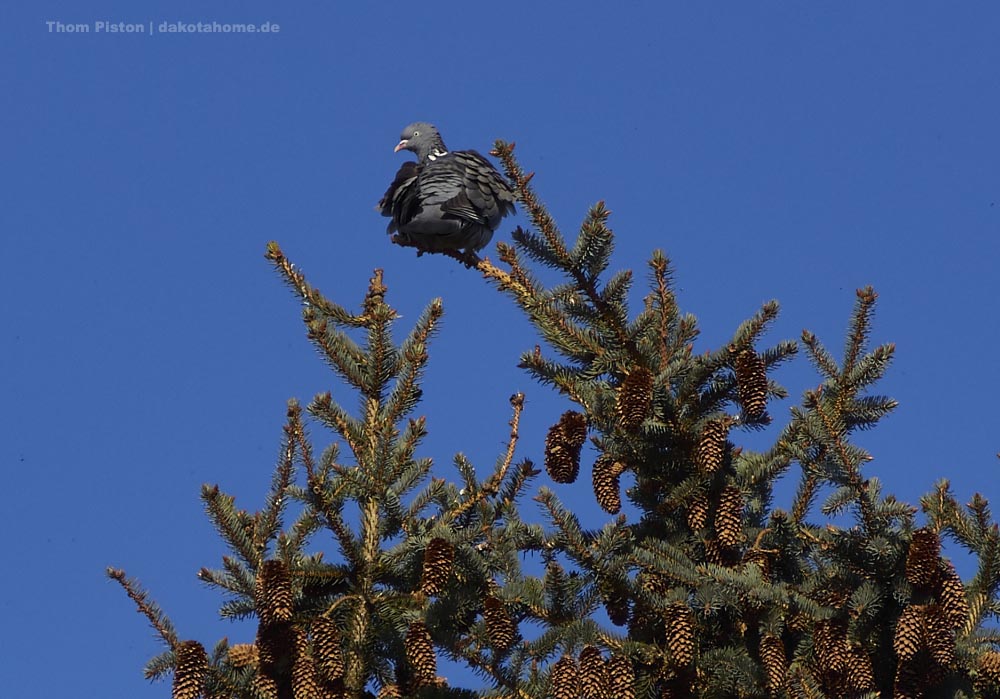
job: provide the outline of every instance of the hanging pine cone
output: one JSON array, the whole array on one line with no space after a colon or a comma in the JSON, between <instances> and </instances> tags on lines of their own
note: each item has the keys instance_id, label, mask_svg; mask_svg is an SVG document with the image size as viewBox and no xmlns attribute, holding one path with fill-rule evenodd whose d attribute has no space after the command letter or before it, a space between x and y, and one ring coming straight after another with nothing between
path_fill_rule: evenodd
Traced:
<instances>
[{"instance_id":1,"label":"hanging pine cone","mask_svg":"<svg viewBox=\"0 0 1000 699\"><path fill-rule=\"evenodd\" d=\"M196 699L203 696L208 668L208 657L204 648L198 641L183 641L176 648L176 661L172 689L172 699Z\"/></svg>"},{"instance_id":2,"label":"hanging pine cone","mask_svg":"<svg viewBox=\"0 0 1000 699\"><path fill-rule=\"evenodd\" d=\"M813 646L820 665L827 677L839 676L843 672L847 657L846 625L838 620L821 620L815 624L813 634Z\"/></svg>"},{"instance_id":3,"label":"hanging pine cone","mask_svg":"<svg viewBox=\"0 0 1000 699\"><path fill-rule=\"evenodd\" d=\"M970 614L969 606L966 598L964 586L952 563L945 561L939 561L938 581L939 585L938 598L940 602L952 628L962 628L966 623Z\"/></svg>"},{"instance_id":4,"label":"hanging pine cone","mask_svg":"<svg viewBox=\"0 0 1000 699\"><path fill-rule=\"evenodd\" d=\"M610 621L617 626L623 626L628 622L629 616L629 601L628 597L620 587L608 585L602 592L605 609Z\"/></svg>"},{"instance_id":5,"label":"hanging pine cone","mask_svg":"<svg viewBox=\"0 0 1000 699\"><path fill-rule=\"evenodd\" d=\"M915 656L924 645L924 611L922 605L910 605L904 608L898 619L894 636L893 647L899 661L909 660Z\"/></svg>"},{"instance_id":6,"label":"hanging pine cone","mask_svg":"<svg viewBox=\"0 0 1000 699\"><path fill-rule=\"evenodd\" d=\"M294 637L295 651L291 674L293 696L297 699L320 699L320 685L318 680L315 666L310 652L308 636L302 628L294 627Z\"/></svg>"},{"instance_id":7,"label":"hanging pine cone","mask_svg":"<svg viewBox=\"0 0 1000 699\"><path fill-rule=\"evenodd\" d=\"M707 494L702 491L698 491L688 500L687 513L687 522L688 526L692 531L696 532L706 527L708 522L709 508L709 503Z\"/></svg>"},{"instance_id":8,"label":"hanging pine cone","mask_svg":"<svg viewBox=\"0 0 1000 699\"><path fill-rule=\"evenodd\" d=\"M751 564L756 564L760 570L762 578L769 581L771 574L771 560L768 553L758 548L751 548L746 550L743 556L743 563L748 565Z\"/></svg>"},{"instance_id":9,"label":"hanging pine cone","mask_svg":"<svg viewBox=\"0 0 1000 699\"><path fill-rule=\"evenodd\" d=\"M228 648L228 655L230 663L235 667L239 668L248 667L255 667L258 663L258 650L256 644L234 644Z\"/></svg>"},{"instance_id":10,"label":"hanging pine cone","mask_svg":"<svg viewBox=\"0 0 1000 699\"><path fill-rule=\"evenodd\" d=\"M629 432L635 432L649 415L652 404L654 378L649 369L640 366L635 368L624 378L617 392L617 408L623 428Z\"/></svg>"},{"instance_id":11,"label":"hanging pine cone","mask_svg":"<svg viewBox=\"0 0 1000 699\"><path fill-rule=\"evenodd\" d=\"M635 636L646 636L651 634L659 637L659 632L662 631L662 618L659 610L655 610L638 596L634 601L631 608L630 615L627 621L630 635Z\"/></svg>"},{"instance_id":12,"label":"hanging pine cone","mask_svg":"<svg viewBox=\"0 0 1000 699\"><path fill-rule=\"evenodd\" d=\"M744 412L749 419L757 420L765 417L767 394L767 382L766 369L763 359L750 346L740 350L730 347L730 351L737 384L737 395Z\"/></svg>"},{"instance_id":13,"label":"hanging pine cone","mask_svg":"<svg viewBox=\"0 0 1000 699\"><path fill-rule=\"evenodd\" d=\"M703 473L710 474L718 470L723 462L728 433L733 421L727 417L708 421L704 426L700 435L695 456L697 466Z\"/></svg>"},{"instance_id":14,"label":"hanging pine cone","mask_svg":"<svg viewBox=\"0 0 1000 699\"><path fill-rule=\"evenodd\" d=\"M936 585L939 566L941 546L939 537L937 533L927 528L914 530L909 546L906 562L905 574L908 582L915 587L925 591L933 589Z\"/></svg>"},{"instance_id":15,"label":"hanging pine cone","mask_svg":"<svg viewBox=\"0 0 1000 699\"><path fill-rule=\"evenodd\" d=\"M986 651L981 654L978 659L978 664L981 676L989 683L995 686L1000 686L1000 652L994 651Z\"/></svg>"},{"instance_id":16,"label":"hanging pine cone","mask_svg":"<svg viewBox=\"0 0 1000 699\"><path fill-rule=\"evenodd\" d=\"M573 448L580 449L586 441L587 431L587 419L583 414L571 410L564 413L561 417L559 423L561 425L565 440Z\"/></svg>"},{"instance_id":17,"label":"hanging pine cone","mask_svg":"<svg viewBox=\"0 0 1000 699\"><path fill-rule=\"evenodd\" d=\"M503 603L500 599L492 596L487 596L484 601L483 617L487 633L491 644L496 650L503 652L512 647L516 639L516 628Z\"/></svg>"},{"instance_id":18,"label":"hanging pine cone","mask_svg":"<svg viewBox=\"0 0 1000 699\"><path fill-rule=\"evenodd\" d=\"M326 617L319 616L312 620L313 653L317 668L322 678L328 682L335 682L343 677L345 669L341 634L334 621Z\"/></svg>"},{"instance_id":19,"label":"hanging pine cone","mask_svg":"<svg viewBox=\"0 0 1000 699\"><path fill-rule=\"evenodd\" d=\"M870 656L864 649L858 646L848 646L846 658L846 681L851 690L858 693L871 692L875 687L874 671Z\"/></svg>"},{"instance_id":20,"label":"hanging pine cone","mask_svg":"<svg viewBox=\"0 0 1000 699\"><path fill-rule=\"evenodd\" d=\"M587 699L610 699L607 665L600 649L589 644L580 652L579 663L580 689L583 697Z\"/></svg>"},{"instance_id":21,"label":"hanging pine cone","mask_svg":"<svg viewBox=\"0 0 1000 699\"><path fill-rule=\"evenodd\" d=\"M587 425L585 416L575 411L567 411L561 417L559 421L549 429L545 443L544 461L546 470L555 483L573 483L578 475L580 464L580 452L586 439Z\"/></svg>"},{"instance_id":22,"label":"hanging pine cone","mask_svg":"<svg viewBox=\"0 0 1000 699\"><path fill-rule=\"evenodd\" d=\"M784 644L780 638L772 635L766 635L761 639L760 648L760 657L766 673L768 687L772 693L778 693L784 686L788 663L786 658Z\"/></svg>"},{"instance_id":23,"label":"hanging pine cone","mask_svg":"<svg viewBox=\"0 0 1000 699\"><path fill-rule=\"evenodd\" d=\"M922 699L925 695L924 687L925 683L924 669L911 659L904 661L900 661L897 666L893 696L893 699Z\"/></svg>"},{"instance_id":24,"label":"hanging pine cone","mask_svg":"<svg viewBox=\"0 0 1000 699\"><path fill-rule=\"evenodd\" d=\"M925 607L924 614L925 623L924 628L926 646L933 661L942 667L949 667L954 660L955 646L955 638L954 631L947 613L940 604L930 604Z\"/></svg>"},{"instance_id":25,"label":"hanging pine cone","mask_svg":"<svg viewBox=\"0 0 1000 699\"><path fill-rule=\"evenodd\" d=\"M822 588L816 592L816 601L821 605L838 609L842 608L848 601L852 593L846 585L841 584Z\"/></svg>"},{"instance_id":26,"label":"hanging pine cone","mask_svg":"<svg viewBox=\"0 0 1000 699\"><path fill-rule=\"evenodd\" d=\"M552 699L579 699L579 675L576 661L567 655L554 663L550 673L550 689L549 693Z\"/></svg>"},{"instance_id":27,"label":"hanging pine cone","mask_svg":"<svg viewBox=\"0 0 1000 699\"><path fill-rule=\"evenodd\" d=\"M430 635L425 624L419 621L410 623L405 639L405 650L406 658L414 677L414 684L418 686L426 686L434 683L437 675L436 656Z\"/></svg>"},{"instance_id":28,"label":"hanging pine cone","mask_svg":"<svg viewBox=\"0 0 1000 699\"><path fill-rule=\"evenodd\" d=\"M393 684L388 684L383 686L378 695L378 699L401 699L402 695L397 685Z\"/></svg>"},{"instance_id":29,"label":"hanging pine cone","mask_svg":"<svg viewBox=\"0 0 1000 699\"><path fill-rule=\"evenodd\" d=\"M628 657L621 655L612 655L607 664L610 689L611 695L616 699L635 699L636 694L634 685L635 679L635 672L633 664Z\"/></svg>"},{"instance_id":30,"label":"hanging pine cone","mask_svg":"<svg viewBox=\"0 0 1000 699\"><path fill-rule=\"evenodd\" d=\"M257 575L255 591L255 604L260 622L265 625L290 620L293 612L292 594L290 577L287 568L281 560L266 560L261 566Z\"/></svg>"},{"instance_id":31,"label":"hanging pine cone","mask_svg":"<svg viewBox=\"0 0 1000 699\"><path fill-rule=\"evenodd\" d=\"M718 565L726 565L729 557L726 555L727 549L722 546L717 538L708 538L703 541L705 554L705 558L706 562Z\"/></svg>"},{"instance_id":32,"label":"hanging pine cone","mask_svg":"<svg viewBox=\"0 0 1000 699\"><path fill-rule=\"evenodd\" d=\"M605 455L601 455L595 463L592 470L593 489L598 503L602 509L610 514L617 514L621 508L620 477L626 468L624 464Z\"/></svg>"},{"instance_id":33,"label":"hanging pine cone","mask_svg":"<svg viewBox=\"0 0 1000 699\"><path fill-rule=\"evenodd\" d=\"M262 699L278 699L279 695L279 689L277 681L269 676L257 673L253 678L251 682L252 696L259 697Z\"/></svg>"},{"instance_id":34,"label":"hanging pine cone","mask_svg":"<svg viewBox=\"0 0 1000 699\"><path fill-rule=\"evenodd\" d=\"M258 666L260 674L273 678L281 674L289 669L295 652L295 641L290 622L277 622L268 625L258 624L256 644L258 651Z\"/></svg>"},{"instance_id":35,"label":"hanging pine cone","mask_svg":"<svg viewBox=\"0 0 1000 699\"><path fill-rule=\"evenodd\" d=\"M671 665L675 667L685 667L693 663L695 647L694 628L694 620L692 612L686 604L679 602L674 602L667 605L663 613L664 618L666 637L666 645L670 655Z\"/></svg>"},{"instance_id":36,"label":"hanging pine cone","mask_svg":"<svg viewBox=\"0 0 1000 699\"><path fill-rule=\"evenodd\" d=\"M428 596L439 595L443 590L450 576L455 554L455 548L450 542L443 538L435 537L427 545L424 552L421 585L421 591Z\"/></svg>"},{"instance_id":37,"label":"hanging pine cone","mask_svg":"<svg viewBox=\"0 0 1000 699\"><path fill-rule=\"evenodd\" d=\"M715 528L720 546L733 547L738 545L742 539L742 518L744 505L741 491L738 487L730 485L725 487L720 494L718 506L715 516Z\"/></svg>"},{"instance_id":38,"label":"hanging pine cone","mask_svg":"<svg viewBox=\"0 0 1000 699\"><path fill-rule=\"evenodd\" d=\"M642 590L657 595L663 595L669 592L671 587L669 579L665 576L655 571L647 570L643 570L636 576L636 581Z\"/></svg>"}]
</instances>

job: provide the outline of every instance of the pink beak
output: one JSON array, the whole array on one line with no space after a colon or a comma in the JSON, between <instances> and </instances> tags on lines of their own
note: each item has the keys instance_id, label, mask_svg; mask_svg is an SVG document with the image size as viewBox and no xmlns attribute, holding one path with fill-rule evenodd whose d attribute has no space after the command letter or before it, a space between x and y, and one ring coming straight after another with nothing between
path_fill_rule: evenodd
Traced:
<instances>
[{"instance_id":1,"label":"pink beak","mask_svg":"<svg viewBox=\"0 0 1000 699\"><path fill-rule=\"evenodd\" d=\"M394 149L394 152L398 152L400 150L405 149L408 143L408 140L404 139L399 142Z\"/></svg>"}]
</instances>

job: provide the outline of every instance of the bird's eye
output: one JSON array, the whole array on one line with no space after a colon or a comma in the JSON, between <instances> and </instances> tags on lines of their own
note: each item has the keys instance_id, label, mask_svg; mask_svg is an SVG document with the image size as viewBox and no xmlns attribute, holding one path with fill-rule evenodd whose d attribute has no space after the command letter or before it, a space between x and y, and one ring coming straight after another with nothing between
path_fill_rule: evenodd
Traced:
<instances>
[{"instance_id":1,"label":"bird's eye","mask_svg":"<svg viewBox=\"0 0 1000 699\"><path fill-rule=\"evenodd\" d=\"M412 135L412 137L416 137L420 135L420 132L418 131L414 131Z\"/></svg>"}]
</instances>

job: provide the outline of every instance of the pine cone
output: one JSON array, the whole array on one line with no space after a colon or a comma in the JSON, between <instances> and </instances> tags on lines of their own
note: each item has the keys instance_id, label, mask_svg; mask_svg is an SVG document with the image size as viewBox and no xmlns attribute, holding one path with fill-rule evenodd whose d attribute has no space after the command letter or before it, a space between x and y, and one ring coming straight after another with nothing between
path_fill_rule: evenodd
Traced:
<instances>
[{"instance_id":1,"label":"pine cone","mask_svg":"<svg viewBox=\"0 0 1000 699\"><path fill-rule=\"evenodd\" d=\"M401 699L402 695L397 685L393 684L388 684L383 686L378 695L378 699Z\"/></svg>"},{"instance_id":2,"label":"pine cone","mask_svg":"<svg viewBox=\"0 0 1000 699\"><path fill-rule=\"evenodd\" d=\"M310 652L308 636L303 629L296 627L294 633L295 654L292 666L291 676L294 699L320 699L320 685L317 678L316 669Z\"/></svg>"},{"instance_id":3,"label":"pine cone","mask_svg":"<svg viewBox=\"0 0 1000 699\"><path fill-rule=\"evenodd\" d=\"M581 449L586 439L587 425L585 416L575 411L567 411L561 417L559 421L549 429L545 443L544 461L546 470L555 483L571 483L575 481L579 471Z\"/></svg>"},{"instance_id":4,"label":"pine cone","mask_svg":"<svg viewBox=\"0 0 1000 699\"><path fill-rule=\"evenodd\" d=\"M666 637L666 645L670 655L671 665L675 667L686 667L693 662L695 649L694 626L693 614L687 605L679 602L673 602L668 605L664 611L664 617Z\"/></svg>"},{"instance_id":5,"label":"pine cone","mask_svg":"<svg viewBox=\"0 0 1000 699\"><path fill-rule=\"evenodd\" d=\"M939 593L938 598L940 602L952 628L961 628L967 623L970 611L962 581L951 562L939 561L938 579L939 583Z\"/></svg>"},{"instance_id":6,"label":"pine cone","mask_svg":"<svg viewBox=\"0 0 1000 699\"><path fill-rule=\"evenodd\" d=\"M549 693L552 699L579 699L580 688L578 668L575 660L567 655L554 663L550 673L550 689Z\"/></svg>"},{"instance_id":7,"label":"pine cone","mask_svg":"<svg viewBox=\"0 0 1000 699\"><path fill-rule=\"evenodd\" d=\"M989 683L995 686L1000 686L1000 652L994 651L986 651L981 654L978 659L978 664L981 676Z\"/></svg>"},{"instance_id":8,"label":"pine cone","mask_svg":"<svg viewBox=\"0 0 1000 699\"><path fill-rule=\"evenodd\" d=\"M846 658L846 677L847 683L851 690L858 693L864 693L873 690L875 686L874 671L870 656L864 649L858 646L849 646Z\"/></svg>"},{"instance_id":9,"label":"pine cone","mask_svg":"<svg viewBox=\"0 0 1000 699\"><path fill-rule=\"evenodd\" d=\"M617 398L617 407L623 428L630 433L636 431L649 414L652 405L654 377L648 368L638 366L625 377L618 389Z\"/></svg>"},{"instance_id":10,"label":"pine cone","mask_svg":"<svg viewBox=\"0 0 1000 699\"><path fill-rule=\"evenodd\" d=\"M255 667L258 663L258 650L256 644L234 644L228 648L228 655L230 663L235 667L239 668L248 667Z\"/></svg>"},{"instance_id":11,"label":"pine cone","mask_svg":"<svg viewBox=\"0 0 1000 699\"><path fill-rule=\"evenodd\" d=\"M602 454L595 463L592 470L593 489L598 503L602 509L610 514L616 514L621 510L620 476L625 469L624 464Z\"/></svg>"},{"instance_id":12,"label":"pine cone","mask_svg":"<svg viewBox=\"0 0 1000 699\"><path fill-rule=\"evenodd\" d=\"M730 485L723 488L719 498L718 508L715 515L715 527L719 543L722 547L733 547L738 545L742 539L742 518L744 505L741 490L735 486Z\"/></svg>"},{"instance_id":13,"label":"pine cone","mask_svg":"<svg viewBox=\"0 0 1000 699\"><path fill-rule=\"evenodd\" d=\"M915 587L925 591L933 589L936 585L939 565L941 546L939 537L937 533L927 528L922 528L914 531L909 546L905 572L907 581Z\"/></svg>"},{"instance_id":14,"label":"pine cone","mask_svg":"<svg viewBox=\"0 0 1000 699\"><path fill-rule=\"evenodd\" d=\"M257 575L255 593L255 603L261 624L265 625L290 620L293 612L291 581L287 568L281 560L266 560L261 566Z\"/></svg>"},{"instance_id":15,"label":"pine cone","mask_svg":"<svg viewBox=\"0 0 1000 699\"><path fill-rule=\"evenodd\" d=\"M256 644L258 651L258 668L260 674L273 678L289 669L295 653L295 641L290 622L276 622L270 625L258 624Z\"/></svg>"},{"instance_id":16,"label":"pine cone","mask_svg":"<svg viewBox=\"0 0 1000 699\"><path fill-rule=\"evenodd\" d=\"M278 699L279 695L279 688L276 680L266 675L258 674L253 677L251 682L252 696L259 697L262 699Z\"/></svg>"},{"instance_id":17,"label":"pine cone","mask_svg":"<svg viewBox=\"0 0 1000 699\"><path fill-rule=\"evenodd\" d=\"M703 541L705 554L705 560L709 563L717 565L726 565L729 558L726 554L727 549L723 547L717 538L710 538Z\"/></svg>"},{"instance_id":18,"label":"pine cone","mask_svg":"<svg viewBox=\"0 0 1000 699\"><path fill-rule=\"evenodd\" d=\"M771 574L771 560L768 553L757 548L751 548L746 550L743 556L743 561L744 565L755 564L760 568L762 578L765 580L770 580Z\"/></svg>"},{"instance_id":19,"label":"pine cone","mask_svg":"<svg viewBox=\"0 0 1000 699\"><path fill-rule=\"evenodd\" d=\"M484 601L483 615L487 633L491 644L496 650L503 652L512 647L516 639L516 628L502 601L492 596L487 596Z\"/></svg>"},{"instance_id":20,"label":"pine cone","mask_svg":"<svg viewBox=\"0 0 1000 699\"><path fill-rule=\"evenodd\" d=\"M436 657L431 638L426 626L423 622L416 621L411 623L405 638L405 654L415 680L414 684L418 686L430 685L435 682L437 674Z\"/></svg>"},{"instance_id":21,"label":"pine cone","mask_svg":"<svg viewBox=\"0 0 1000 699\"><path fill-rule=\"evenodd\" d=\"M609 682L611 695L616 699L635 699L636 694L634 685L635 679L635 672L633 664L628 657L621 655L613 655L609 660L607 665Z\"/></svg>"},{"instance_id":22,"label":"pine cone","mask_svg":"<svg viewBox=\"0 0 1000 699\"><path fill-rule=\"evenodd\" d=\"M729 352L734 355L733 360L733 366L736 378L738 399L747 417L752 420L762 419L766 415L767 383L766 369L763 359L750 346L738 351L731 347Z\"/></svg>"},{"instance_id":23,"label":"pine cone","mask_svg":"<svg viewBox=\"0 0 1000 699\"><path fill-rule=\"evenodd\" d=\"M659 595L665 595L670 589L670 583L667 577L655 571L643 570L636 576L636 581L642 590Z\"/></svg>"},{"instance_id":24,"label":"pine cone","mask_svg":"<svg viewBox=\"0 0 1000 699\"><path fill-rule=\"evenodd\" d=\"M610 699L607 665L600 649L589 644L580 652L579 661L580 688L583 697L587 699Z\"/></svg>"},{"instance_id":25,"label":"pine cone","mask_svg":"<svg viewBox=\"0 0 1000 699\"><path fill-rule=\"evenodd\" d=\"M893 699L921 699L925 696L924 687L925 681L923 668L920 667L911 659L906 661L900 661L897 666Z\"/></svg>"},{"instance_id":26,"label":"pine cone","mask_svg":"<svg viewBox=\"0 0 1000 699\"><path fill-rule=\"evenodd\" d=\"M334 682L343 678L345 667L341 634L334 621L326 617L320 616L312 620L313 653L317 668L322 678L328 682Z\"/></svg>"},{"instance_id":27,"label":"pine cone","mask_svg":"<svg viewBox=\"0 0 1000 699\"><path fill-rule=\"evenodd\" d=\"M703 473L712 474L722 466L729 429L732 424L731 420L727 417L720 419L710 420L703 427L698 443L695 456L696 464Z\"/></svg>"},{"instance_id":28,"label":"pine cone","mask_svg":"<svg viewBox=\"0 0 1000 699\"><path fill-rule=\"evenodd\" d=\"M814 625L813 644L817 658L826 678L832 681L843 672L847 657L846 628L842 621L836 620L821 620Z\"/></svg>"},{"instance_id":29,"label":"pine cone","mask_svg":"<svg viewBox=\"0 0 1000 699\"><path fill-rule=\"evenodd\" d=\"M620 589L615 587L610 587L604 591L603 599L606 612L611 622L617 626L623 626L628 622L630 605L628 596Z\"/></svg>"},{"instance_id":30,"label":"pine cone","mask_svg":"<svg viewBox=\"0 0 1000 699\"><path fill-rule=\"evenodd\" d=\"M631 615L628 622L629 636L651 636L662 637L664 626L663 601L655 599L658 594L649 573L641 571L634 582L643 592L656 594L637 594L632 601Z\"/></svg>"},{"instance_id":31,"label":"pine cone","mask_svg":"<svg viewBox=\"0 0 1000 699\"><path fill-rule=\"evenodd\" d=\"M204 648L198 641L183 641L177 647L172 689L172 699L196 699L203 696L208 666L208 657Z\"/></svg>"},{"instance_id":32,"label":"pine cone","mask_svg":"<svg viewBox=\"0 0 1000 699\"><path fill-rule=\"evenodd\" d=\"M893 648L900 663L912 659L924 645L924 610L922 606L911 604L903 609L897 621L893 644Z\"/></svg>"},{"instance_id":33,"label":"pine cone","mask_svg":"<svg viewBox=\"0 0 1000 699\"><path fill-rule=\"evenodd\" d=\"M424 552L421 585L421 591L428 596L436 596L442 592L450 576L455 554L455 548L448 540L436 536L427 545Z\"/></svg>"},{"instance_id":34,"label":"pine cone","mask_svg":"<svg viewBox=\"0 0 1000 699\"><path fill-rule=\"evenodd\" d=\"M821 605L837 609L841 609L849 601L852 592L846 585L840 584L822 588L815 593L816 601Z\"/></svg>"},{"instance_id":35,"label":"pine cone","mask_svg":"<svg viewBox=\"0 0 1000 699\"><path fill-rule=\"evenodd\" d=\"M933 661L942 667L947 668L954 662L955 644L954 630L946 611L940 604L931 604L926 606L924 611L925 625L925 640L927 648Z\"/></svg>"},{"instance_id":36,"label":"pine cone","mask_svg":"<svg viewBox=\"0 0 1000 699\"><path fill-rule=\"evenodd\" d=\"M581 448L586 440L588 423L586 417L582 414L573 410L565 412L561 417L560 421L565 439L570 446L577 449Z\"/></svg>"},{"instance_id":37,"label":"pine cone","mask_svg":"<svg viewBox=\"0 0 1000 699\"><path fill-rule=\"evenodd\" d=\"M762 639L760 645L760 658L766 672L768 688L773 693L778 693L784 686L788 663L786 658L784 644L780 638L772 635L765 635Z\"/></svg>"},{"instance_id":38,"label":"pine cone","mask_svg":"<svg viewBox=\"0 0 1000 699\"><path fill-rule=\"evenodd\" d=\"M707 494L701 491L699 491L691 497L688 502L687 515L687 523L689 528L694 532L701 530L707 526L709 510L709 503Z\"/></svg>"}]
</instances>

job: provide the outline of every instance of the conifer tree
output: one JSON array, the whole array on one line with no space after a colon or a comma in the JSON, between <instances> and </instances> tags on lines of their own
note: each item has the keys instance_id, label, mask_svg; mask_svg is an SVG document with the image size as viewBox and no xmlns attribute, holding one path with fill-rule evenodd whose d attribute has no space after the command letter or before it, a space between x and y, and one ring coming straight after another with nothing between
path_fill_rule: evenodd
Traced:
<instances>
[{"instance_id":1,"label":"conifer tree","mask_svg":"<svg viewBox=\"0 0 1000 699\"><path fill-rule=\"evenodd\" d=\"M986 624L1000 614L1000 531L981 495L963 507L944 480L915 507L895 499L865 467L872 457L852 439L858 431L874 428L897 404L873 390L891 363L895 347L868 343L877 296L871 288L859 289L842 358L838 359L812 334L767 345L762 340L780 307L768 301L721 346L696 355L697 319L678 308L669 258L655 251L647 266L648 291L638 312L630 311L631 271L608 273L614 239L603 202L591 208L572 243L561 234L505 142L495 148L532 225L498 246L500 267L484 258L474 267L527 316L544 342L521 355L522 368L571 403L540 443L523 448L542 460L551 488L529 458L515 459L524 395L512 396L508 443L485 479L459 454L450 480L418 454L426 419L415 416L431 338L443 311L441 300L432 301L400 344L392 339L396 320L380 270L375 272L358 312L350 312L313 288L273 242L266 256L301 301L308 336L352 396L317 395L304 412L336 438L317 453L298 402L289 403L279 462L262 508L250 513L215 485L201 491L207 513L230 550L219 569L202 568L198 577L223 593L222 617L258 620L255 642L212 647L182 637L134 579L109 568L168 647L145 667L150 679L173 673L173 697L333 698L388 697L633 698L714 697L1000 697L1000 636ZM801 349L819 372L821 382L787 412L774 402L789 396L773 375ZM559 498L559 489L589 469L601 518L585 522ZM941 550L945 536L966 549L979 563L974 578L964 582ZM464 662L481 681L457 687L438 675L439 657ZM797 492L785 507L774 503L775 480L790 472L798 476ZM774 443L760 452L741 443L741 436L767 429ZM561 280L548 286L533 265L547 269ZM852 514L855 526L836 524Z\"/></svg>"}]
</instances>

